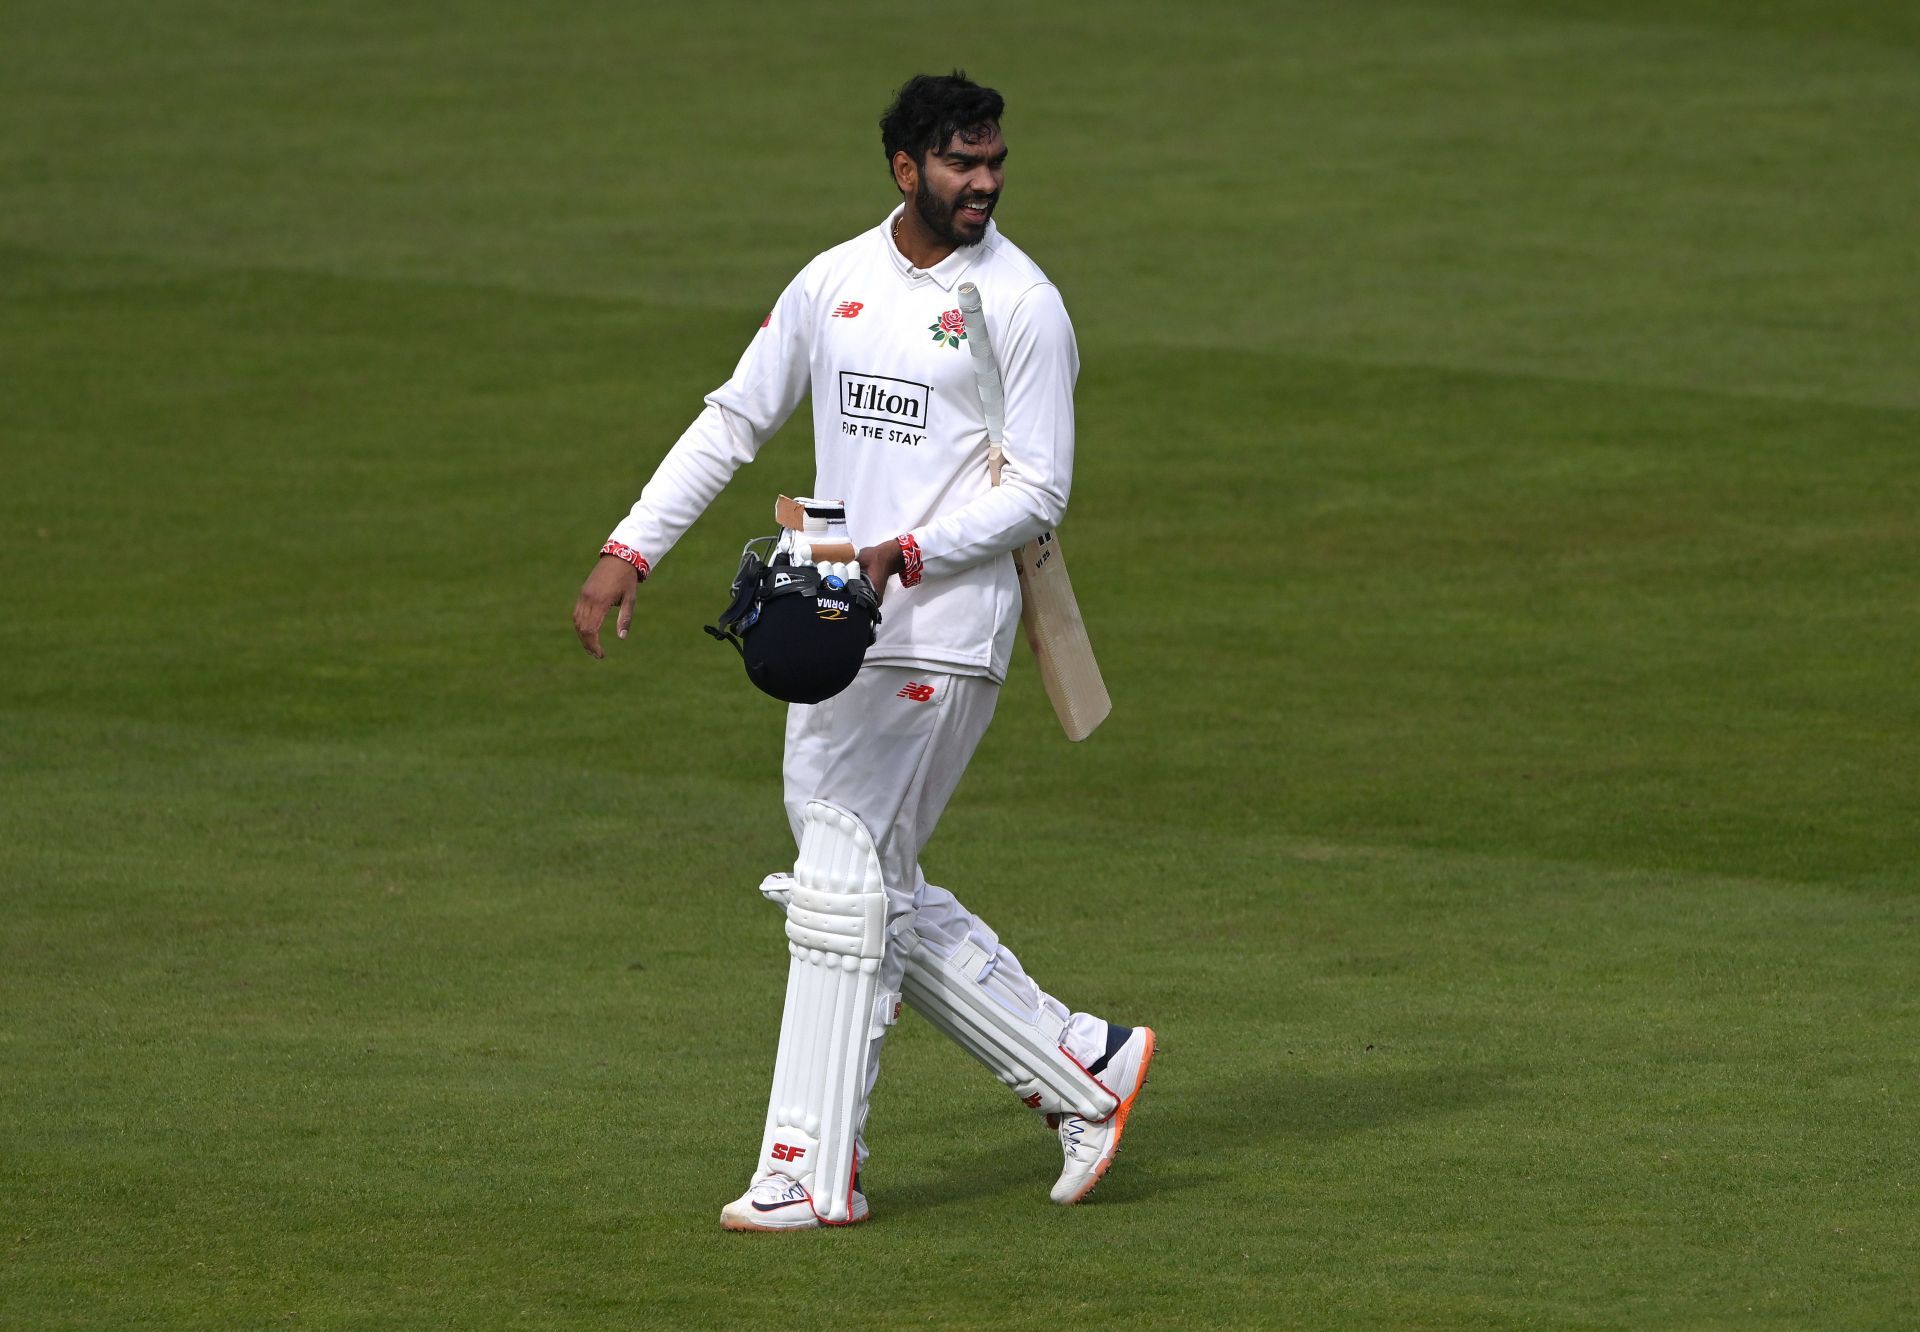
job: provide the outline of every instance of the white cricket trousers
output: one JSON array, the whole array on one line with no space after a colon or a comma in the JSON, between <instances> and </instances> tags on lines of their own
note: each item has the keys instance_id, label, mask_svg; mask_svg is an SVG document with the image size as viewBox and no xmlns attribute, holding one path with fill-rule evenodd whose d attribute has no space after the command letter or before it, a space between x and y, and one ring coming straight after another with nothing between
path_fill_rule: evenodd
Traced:
<instances>
[{"instance_id":1,"label":"white cricket trousers","mask_svg":"<svg viewBox=\"0 0 1920 1332\"><path fill-rule=\"evenodd\" d=\"M1061 1043L1081 1065L1091 1065L1105 1054L1106 1022L1090 1014L1075 1012L1040 989L993 930L946 889L928 883L918 860L991 720L1000 687L987 678L880 665L864 667L848 689L817 705L789 705L784 766L784 804L797 845L805 803L816 798L843 806L862 820L878 848L887 895L890 930L908 916L921 939L946 958L970 938L992 961L979 978L995 975L1028 1007L1020 1016L1031 1019L1043 1007L1068 1023ZM883 988L897 992L905 963L891 947L881 976ZM995 999L1012 1007L996 988ZM877 1050L868 1085L877 1071Z\"/></svg>"}]
</instances>

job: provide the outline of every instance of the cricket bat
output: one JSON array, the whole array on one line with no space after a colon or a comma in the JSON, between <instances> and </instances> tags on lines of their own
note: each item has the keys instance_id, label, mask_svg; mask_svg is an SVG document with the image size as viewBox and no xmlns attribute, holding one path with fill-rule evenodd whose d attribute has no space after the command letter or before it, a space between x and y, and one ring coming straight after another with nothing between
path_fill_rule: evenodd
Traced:
<instances>
[{"instance_id":1,"label":"cricket bat","mask_svg":"<svg viewBox=\"0 0 1920 1332\"><path fill-rule=\"evenodd\" d=\"M1091 646L1056 533L1045 532L1014 553L1022 599L1022 624L1048 696L1069 740L1084 740L1111 712L1111 702ZM999 485L1004 456L1004 392L1000 371L994 356L978 290L972 283L961 283L957 293L989 435L989 468L993 485Z\"/></svg>"}]
</instances>

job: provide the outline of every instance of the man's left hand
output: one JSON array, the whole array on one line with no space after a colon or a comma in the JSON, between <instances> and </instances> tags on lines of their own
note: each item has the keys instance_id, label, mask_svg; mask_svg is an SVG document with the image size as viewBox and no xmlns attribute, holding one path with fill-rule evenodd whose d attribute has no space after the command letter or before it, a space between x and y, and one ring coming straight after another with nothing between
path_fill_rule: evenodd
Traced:
<instances>
[{"instance_id":1,"label":"man's left hand","mask_svg":"<svg viewBox=\"0 0 1920 1332\"><path fill-rule=\"evenodd\" d=\"M874 588L877 601L883 601L889 579L901 573L904 567L904 560L898 539L890 539L876 545L864 548L858 551L856 558L866 576Z\"/></svg>"}]
</instances>

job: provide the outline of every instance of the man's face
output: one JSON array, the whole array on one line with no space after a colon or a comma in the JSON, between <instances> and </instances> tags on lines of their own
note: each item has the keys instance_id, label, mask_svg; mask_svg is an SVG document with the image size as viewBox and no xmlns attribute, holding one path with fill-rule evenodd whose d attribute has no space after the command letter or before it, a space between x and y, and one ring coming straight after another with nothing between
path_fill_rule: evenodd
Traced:
<instances>
[{"instance_id":1,"label":"man's face","mask_svg":"<svg viewBox=\"0 0 1920 1332\"><path fill-rule=\"evenodd\" d=\"M956 133L945 147L928 153L912 200L917 211L931 232L946 243L959 247L977 244L985 237L987 224L1002 189L1007 150L998 124Z\"/></svg>"}]
</instances>

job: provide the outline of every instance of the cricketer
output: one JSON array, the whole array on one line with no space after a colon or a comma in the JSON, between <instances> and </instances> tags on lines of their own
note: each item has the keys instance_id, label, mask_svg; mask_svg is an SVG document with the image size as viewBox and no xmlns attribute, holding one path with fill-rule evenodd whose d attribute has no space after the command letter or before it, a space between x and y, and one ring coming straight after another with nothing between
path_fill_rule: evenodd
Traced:
<instances>
[{"instance_id":1,"label":"cricketer","mask_svg":"<svg viewBox=\"0 0 1920 1332\"><path fill-rule=\"evenodd\" d=\"M1067 505L1074 454L1075 335L1058 290L994 222L1008 163L1001 96L958 73L909 79L881 119L882 145L899 202L878 225L816 256L781 293L727 382L714 391L610 535L574 606L575 629L586 652L602 658L601 627L617 606L617 636L628 635L639 586L732 477L810 394L814 429L814 495L840 498L859 563L882 598L882 623L851 686L822 702L789 705L784 748L784 805L799 852L791 873L769 875L761 890L786 910L789 977L764 1135L744 1193L721 1210L721 1225L741 1231L798 1230L867 1220L863 1130L885 1036L905 1001L984 1064L1058 1136L1065 1162L1050 1197L1062 1205L1083 1200L1109 1168L1155 1052L1155 1033L1075 1010L1043 989L994 930L948 889L928 883L918 861L990 721L1009 663L1022 603L1011 552L1060 524ZM956 293L963 280L977 287L1004 381L1005 460L997 487L988 476L988 431Z\"/></svg>"}]
</instances>

